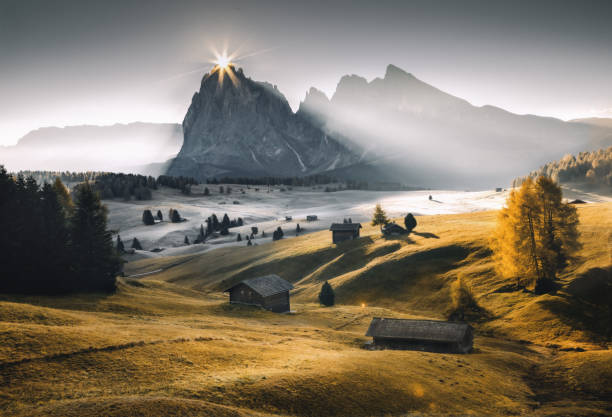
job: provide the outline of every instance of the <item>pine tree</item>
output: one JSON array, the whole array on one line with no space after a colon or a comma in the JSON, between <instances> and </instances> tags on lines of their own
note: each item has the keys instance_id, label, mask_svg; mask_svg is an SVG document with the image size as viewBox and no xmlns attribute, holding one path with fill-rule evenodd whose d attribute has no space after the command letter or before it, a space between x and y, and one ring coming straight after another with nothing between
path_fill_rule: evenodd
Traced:
<instances>
[{"instance_id":1,"label":"pine tree","mask_svg":"<svg viewBox=\"0 0 612 417\"><path fill-rule=\"evenodd\" d=\"M146 209L148 210L144 210L143 213L142 220L145 225L154 225L155 223L154 217L153 216L150 210Z\"/></svg>"},{"instance_id":2,"label":"pine tree","mask_svg":"<svg viewBox=\"0 0 612 417\"><path fill-rule=\"evenodd\" d=\"M250 238L247 242L247 246L252 246L252 241Z\"/></svg>"},{"instance_id":3,"label":"pine tree","mask_svg":"<svg viewBox=\"0 0 612 417\"><path fill-rule=\"evenodd\" d=\"M373 226L380 225L382 226L387 224L389 221L384 210L382 208L380 204L377 204L374 211L372 221L371 223Z\"/></svg>"},{"instance_id":4,"label":"pine tree","mask_svg":"<svg viewBox=\"0 0 612 417\"><path fill-rule=\"evenodd\" d=\"M299 222L296 227L296 235L300 233L302 229L301 228L299 224Z\"/></svg>"},{"instance_id":5,"label":"pine tree","mask_svg":"<svg viewBox=\"0 0 612 417\"><path fill-rule=\"evenodd\" d=\"M125 252L125 248L123 243L120 237L120 235L117 235L116 247L118 252L120 253L124 253Z\"/></svg>"},{"instance_id":6,"label":"pine tree","mask_svg":"<svg viewBox=\"0 0 612 417\"><path fill-rule=\"evenodd\" d=\"M188 236L185 235L184 240L184 244L186 245L190 245L190 242Z\"/></svg>"},{"instance_id":7,"label":"pine tree","mask_svg":"<svg viewBox=\"0 0 612 417\"><path fill-rule=\"evenodd\" d=\"M412 214L410 213L409 213L405 216L404 221L405 227L408 232L409 233L415 228L417 224L416 220Z\"/></svg>"},{"instance_id":8,"label":"pine tree","mask_svg":"<svg viewBox=\"0 0 612 417\"><path fill-rule=\"evenodd\" d=\"M335 303L335 294L333 289L331 285L326 281L325 281L321 288L321 290L318 297L319 297L320 304L321 304L325 306L333 306Z\"/></svg>"},{"instance_id":9,"label":"pine tree","mask_svg":"<svg viewBox=\"0 0 612 417\"><path fill-rule=\"evenodd\" d=\"M170 221L173 223L178 223L182 221L182 217L181 217L179 212L175 209L170 209L169 218L170 216Z\"/></svg>"},{"instance_id":10,"label":"pine tree","mask_svg":"<svg viewBox=\"0 0 612 417\"><path fill-rule=\"evenodd\" d=\"M73 209L72 200L69 195L64 194L65 187L62 188L59 195L56 187L45 183L40 193L41 229L38 235L37 243L38 249L37 260L44 270L39 272L46 282L40 284L36 292L42 291L52 293L71 291L70 285L72 276L71 271L70 235L67 216Z\"/></svg>"},{"instance_id":11,"label":"pine tree","mask_svg":"<svg viewBox=\"0 0 612 417\"><path fill-rule=\"evenodd\" d=\"M238 242L242 241L241 235L239 232L237 236L237 240Z\"/></svg>"},{"instance_id":12,"label":"pine tree","mask_svg":"<svg viewBox=\"0 0 612 417\"><path fill-rule=\"evenodd\" d=\"M203 195L205 196L209 196L210 194L210 192L207 186L206 188L205 186L204 191Z\"/></svg>"},{"instance_id":13,"label":"pine tree","mask_svg":"<svg viewBox=\"0 0 612 417\"><path fill-rule=\"evenodd\" d=\"M159 211L158 209L157 214L157 218L159 221L163 221L163 215L160 209Z\"/></svg>"},{"instance_id":14,"label":"pine tree","mask_svg":"<svg viewBox=\"0 0 612 417\"><path fill-rule=\"evenodd\" d=\"M220 224L216 215L217 214L213 214L212 216L212 220L213 230L214 231L220 230Z\"/></svg>"},{"instance_id":15,"label":"pine tree","mask_svg":"<svg viewBox=\"0 0 612 417\"><path fill-rule=\"evenodd\" d=\"M141 245L139 241L135 236L133 239L133 241L131 247L132 248L136 250L143 250Z\"/></svg>"},{"instance_id":16,"label":"pine tree","mask_svg":"<svg viewBox=\"0 0 612 417\"><path fill-rule=\"evenodd\" d=\"M506 278L514 278L519 286L533 284L537 293L548 292L552 287L557 273L565 267L579 248L577 227L579 222L576 207L562 202L561 188L548 177L540 177L535 181L528 177L518 190L512 190L505 206L500 212L491 245L498 272Z\"/></svg>"},{"instance_id":17,"label":"pine tree","mask_svg":"<svg viewBox=\"0 0 612 417\"><path fill-rule=\"evenodd\" d=\"M62 182L60 178L56 177L52 187L56 194L59 202L65 211L66 215L69 215L74 207L74 205L68 189Z\"/></svg>"},{"instance_id":18,"label":"pine tree","mask_svg":"<svg viewBox=\"0 0 612 417\"><path fill-rule=\"evenodd\" d=\"M231 223L229 218L227 214L225 213L224 215L221 223L221 227L229 228Z\"/></svg>"},{"instance_id":19,"label":"pine tree","mask_svg":"<svg viewBox=\"0 0 612 417\"><path fill-rule=\"evenodd\" d=\"M76 275L74 286L74 290L115 291L116 277L121 268L121 261L117 254L112 241L112 234L107 228L107 209L101 203L99 197L88 181L75 188L75 208L70 222L72 242L73 262Z\"/></svg>"}]
</instances>

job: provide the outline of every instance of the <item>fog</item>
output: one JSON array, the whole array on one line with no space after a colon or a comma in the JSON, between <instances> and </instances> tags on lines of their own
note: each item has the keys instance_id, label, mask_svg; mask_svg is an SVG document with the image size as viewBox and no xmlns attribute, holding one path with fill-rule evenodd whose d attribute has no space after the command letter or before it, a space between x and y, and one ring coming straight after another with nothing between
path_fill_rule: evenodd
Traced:
<instances>
[{"instance_id":1,"label":"fog","mask_svg":"<svg viewBox=\"0 0 612 417\"><path fill-rule=\"evenodd\" d=\"M311 91L301 106L301 111L321 121L329 133L340 137L360 149L364 160L385 168L389 167L398 171L401 182L428 187L471 187L478 188L509 185L513 179L549 161L558 159L567 153L595 149L603 142L612 143L612 131L549 118L516 115L492 106L477 107L464 100L445 93L394 66L389 66L384 77L369 81L356 75L342 78L330 100L318 91Z\"/></svg>"},{"instance_id":2,"label":"fog","mask_svg":"<svg viewBox=\"0 0 612 417\"><path fill-rule=\"evenodd\" d=\"M108 126L77 126L62 128L43 128L31 132L20 140L15 147L0 147L0 159L9 171L27 170L132 172L159 176L163 167L160 165L177 154L182 144L182 128L177 124L163 124L133 123Z\"/></svg>"}]
</instances>

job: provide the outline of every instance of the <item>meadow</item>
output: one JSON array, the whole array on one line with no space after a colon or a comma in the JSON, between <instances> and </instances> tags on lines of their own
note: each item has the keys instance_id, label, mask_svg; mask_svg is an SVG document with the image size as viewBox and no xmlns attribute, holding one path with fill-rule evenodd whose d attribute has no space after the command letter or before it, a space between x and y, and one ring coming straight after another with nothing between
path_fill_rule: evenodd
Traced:
<instances>
[{"instance_id":1,"label":"meadow","mask_svg":"<svg viewBox=\"0 0 612 417\"><path fill-rule=\"evenodd\" d=\"M596 203L579 206L582 248L577 259L559 278L558 292L539 296L528 290L517 291L495 273L488 244L497 213L493 211L417 216L418 226L410 236L384 238L377 227L365 225L360 239L333 246L328 230L252 247L223 247L210 252L136 260L127 264L117 292L111 295L77 295L57 297L2 296L0 300L0 409L9 415L79 416L84 415L209 415L230 416L285 415L308 416L335 415L480 415L601 416L612 414L612 355L609 332L612 255L612 203ZM466 355L407 351L370 351L362 348L371 317L419 317L444 319L451 304L450 286L460 276L470 285L481 310L469 317L475 329L474 352ZM229 305L223 290L240 279L274 272L294 284L291 314L276 314L251 307ZM337 306L324 308L317 304L317 293L326 279L335 289Z\"/></svg>"}]
</instances>

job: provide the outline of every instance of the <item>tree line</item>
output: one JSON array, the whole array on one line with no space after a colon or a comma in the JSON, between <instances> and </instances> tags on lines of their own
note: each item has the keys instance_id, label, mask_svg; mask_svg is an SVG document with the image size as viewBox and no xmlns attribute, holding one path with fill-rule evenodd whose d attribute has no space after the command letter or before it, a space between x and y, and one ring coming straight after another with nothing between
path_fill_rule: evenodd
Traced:
<instances>
[{"instance_id":1,"label":"tree line","mask_svg":"<svg viewBox=\"0 0 612 417\"><path fill-rule=\"evenodd\" d=\"M578 182L596 185L602 185L612 187L612 147L590 152L581 152L576 156L568 154L558 161L548 163L528 175L529 178L535 179L541 176L549 177L554 181L563 183L572 182ZM514 181L514 186L519 186L526 178L519 178Z\"/></svg>"},{"instance_id":2,"label":"tree line","mask_svg":"<svg viewBox=\"0 0 612 417\"><path fill-rule=\"evenodd\" d=\"M0 166L0 259L2 271L0 275L0 291L16 293L40 293L49 294L79 291L100 291L109 292L115 289L116 275L121 271L121 261L113 245L111 231L107 229L107 211L91 183L87 181L75 187L71 195L60 179L56 178L52 185L45 181L41 186L33 177L9 175L4 167Z\"/></svg>"}]
</instances>

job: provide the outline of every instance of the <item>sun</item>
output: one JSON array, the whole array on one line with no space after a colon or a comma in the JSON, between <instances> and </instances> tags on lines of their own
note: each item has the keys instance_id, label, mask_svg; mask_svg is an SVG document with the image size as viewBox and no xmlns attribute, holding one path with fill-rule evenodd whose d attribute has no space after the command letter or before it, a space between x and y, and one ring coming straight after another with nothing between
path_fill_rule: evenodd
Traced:
<instances>
[{"instance_id":1,"label":"sun","mask_svg":"<svg viewBox=\"0 0 612 417\"><path fill-rule=\"evenodd\" d=\"M222 53L224 54L216 56L215 64L221 68L222 69L226 69L231 65L231 61L230 57L228 57L226 53Z\"/></svg>"}]
</instances>

